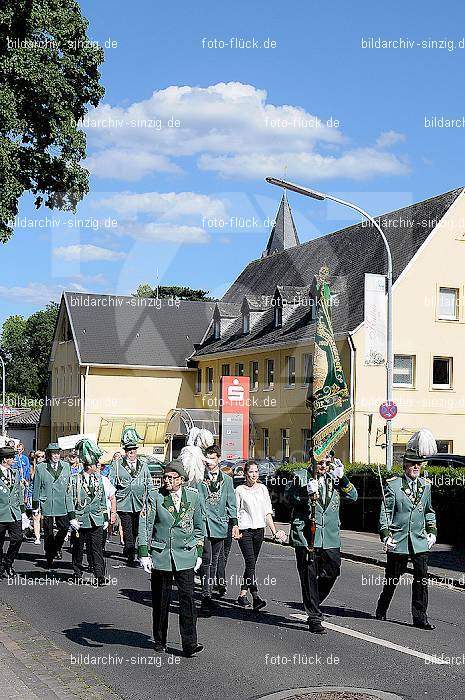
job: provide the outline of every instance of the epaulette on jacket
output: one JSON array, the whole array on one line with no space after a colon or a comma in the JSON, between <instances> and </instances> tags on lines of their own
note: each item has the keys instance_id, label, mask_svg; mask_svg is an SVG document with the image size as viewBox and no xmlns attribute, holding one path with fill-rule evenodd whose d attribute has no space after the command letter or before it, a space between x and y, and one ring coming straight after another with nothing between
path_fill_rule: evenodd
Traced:
<instances>
[{"instance_id":1,"label":"epaulette on jacket","mask_svg":"<svg viewBox=\"0 0 465 700\"><path fill-rule=\"evenodd\" d=\"M394 481L395 480L401 477L398 476L395 476L391 477L385 480L388 482Z\"/></svg>"}]
</instances>

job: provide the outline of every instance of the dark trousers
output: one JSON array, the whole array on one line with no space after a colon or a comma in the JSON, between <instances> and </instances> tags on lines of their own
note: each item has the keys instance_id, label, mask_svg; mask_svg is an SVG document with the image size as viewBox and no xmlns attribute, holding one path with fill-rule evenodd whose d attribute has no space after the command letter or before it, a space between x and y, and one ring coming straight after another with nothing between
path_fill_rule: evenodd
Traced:
<instances>
[{"instance_id":1,"label":"dark trousers","mask_svg":"<svg viewBox=\"0 0 465 700\"><path fill-rule=\"evenodd\" d=\"M21 520L11 522L4 522L0 523L0 567L4 568L6 564L11 566L18 555L22 542L22 524ZM5 538L7 531L10 539L8 550L4 556L3 552Z\"/></svg>"},{"instance_id":2,"label":"dark trousers","mask_svg":"<svg viewBox=\"0 0 465 700\"><path fill-rule=\"evenodd\" d=\"M136 542L138 534L139 520L140 512L118 512L123 532L124 544L123 555L127 557L129 563L134 561L136 554Z\"/></svg>"},{"instance_id":3,"label":"dark trousers","mask_svg":"<svg viewBox=\"0 0 465 700\"><path fill-rule=\"evenodd\" d=\"M224 540L217 538L205 537L202 558L202 563L200 571L200 575L202 583L202 597L211 597L213 586L217 571L218 561Z\"/></svg>"},{"instance_id":4,"label":"dark trousers","mask_svg":"<svg viewBox=\"0 0 465 700\"><path fill-rule=\"evenodd\" d=\"M216 578L216 585L226 588L226 568L228 559L232 544L232 528L233 526L231 521L229 521L227 538L223 540L223 542L218 560Z\"/></svg>"},{"instance_id":5,"label":"dark trousers","mask_svg":"<svg viewBox=\"0 0 465 700\"><path fill-rule=\"evenodd\" d=\"M341 560L340 548L325 549L321 548L316 548L315 550L318 586L319 603L321 604L329 594L340 574Z\"/></svg>"},{"instance_id":6,"label":"dark trousers","mask_svg":"<svg viewBox=\"0 0 465 700\"><path fill-rule=\"evenodd\" d=\"M322 617L320 603L326 598L340 573L340 565L341 561L340 550L335 548L329 549L317 548L311 553L304 547L295 547L297 567L300 580L304 608L307 613L309 623L320 621Z\"/></svg>"},{"instance_id":7,"label":"dark trousers","mask_svg":"<svg viewBox=\"0 0 465 700\"><path fill-rule=\"evenodd\" d=\"M102 526L94 526L90 528L80 528L78 532L73 531L71 536L72 556L72 563L74 572L77 576L81 576L83 570L82 566L84 547L85 545L90 566L96 578L105 578L105 565L103 555L103 530Z\"/></svg>"},{"instance_id":8,"label":"dark trousers","mask_svg":"<svg viewBox=\"0 0 465 700\"><path fill-rule=\"evenodd\" d=\"M66 514L65 516L43 516L44 545L44 549L47 560L51 561L56 557L57 553L61 550L69 528L69 518ZM57 529L56 535L54 533L54 519Z\"/></svg>"},{"instance_id":9,"label":"dark trousers","mask_svg":"<svg viewBox=\"0 0 465 700\"><path fill-rule=\"evenodd\" d=\"M428 592L428 552L404 554L397 554L394 552L387 552L387 559L385 571L385 583L377 605L377 613L386 614L390 604L401 575L406 572L409 558L411 559L413 566L412 603L411 603L413 623L423 623L427 621Z\"/></svg>"},{"instance_id":10,"label":"dark trousers","mask_svg":"<svg viewBox=\"0 0 465 700\"><path fill-rule=\"evenodd\" d=\"M196 619L196 614L194 598L194 572L192 568L184 571L167 571L153 570L151 577L152 609L153 621L153 636L155 644L166 646L169 610L171 599L173 578L177 586L179 605L179 625L182 642L182 646L185 651L197 646Z\"/></svg>"},{"instance_id":11,"label":"dark trousers","mask_svg":"<svg viewBox=\"0 0 465 700\"><path fill-rule=\"evenodd\" d=\"M249 589L252 594L257 593L256 565L264 537L264 528L259 528L253 529L252 528L241 530L242 537L239 540L239 545L244 559L245 567L244 574L241 583L241 590Z\"/></svg>"}]
</instances>

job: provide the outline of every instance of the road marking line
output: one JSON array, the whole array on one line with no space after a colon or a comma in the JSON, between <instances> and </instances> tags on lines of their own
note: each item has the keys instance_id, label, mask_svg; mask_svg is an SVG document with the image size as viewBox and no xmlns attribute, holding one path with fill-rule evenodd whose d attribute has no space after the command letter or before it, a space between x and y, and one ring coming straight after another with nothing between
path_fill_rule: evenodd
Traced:
<instances>
[{"instance_id":1,"label":"road marking line","mask_svg":"<svg viewBox=\"0 0 465 700\"><path fill-rule=\"evenodd\" d=\"M380 639L343 626L336 625L332 623L324 621L323 626L346 635L357 638L406 654L423 659L431 664L446 665L450 665L450 662L442 659L436 656L432 656L391 642L387 640ZM308 617L303 614L292 614L291 617L307 622Z\"/></svg>"}]
</instances>

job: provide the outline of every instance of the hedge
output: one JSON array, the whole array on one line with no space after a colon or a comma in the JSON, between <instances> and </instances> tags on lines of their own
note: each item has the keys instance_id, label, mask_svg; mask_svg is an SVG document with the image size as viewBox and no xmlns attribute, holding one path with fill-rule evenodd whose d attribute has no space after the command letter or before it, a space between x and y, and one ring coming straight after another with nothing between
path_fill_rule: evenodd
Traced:
<instances>
[{"instance_id":1,"label":"hedge","mask_svg":"<svg viewBox=\"0 0 465 700\"><path fill-rule=\"evenodd\" d=\"M463 537L460 524L465 516L465 468L435 467L428 467L426 471L432 483L432 502L437 516L438 542L463 545ZM377 532L377 524L382 500L377 465L355 463L345 465L345 472L357 488L359 496L357 503L346 504L342 501L341 514L341 528L351 530L369 532ZM287 484L293 480L293 475L298 469L307 468L307 463L291 463L293 464L280 465L275 475L266 479L275 511L276 520L288 523L290 517L290 508L286 500L284 491ZM389 474L383 465L380 469L383 481L395 474L402 474L402 468L397 466Z\"/></svg>"}]
</instances>

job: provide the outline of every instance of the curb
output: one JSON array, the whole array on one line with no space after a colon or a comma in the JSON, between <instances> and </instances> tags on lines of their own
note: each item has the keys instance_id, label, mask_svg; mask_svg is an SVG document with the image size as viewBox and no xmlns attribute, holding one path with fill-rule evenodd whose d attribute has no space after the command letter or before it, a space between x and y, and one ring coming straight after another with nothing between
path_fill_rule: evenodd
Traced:
<instances>
[{"instance_id":1,"label":"curb","mask_svg":"<svg viewBox=\"0 0 465 700\"><path fill-rule=\"evenodd\" d=\"M341 558L352 561L374 565L384 569L385 567L385 562L378 558L350 553L341 551ZM456 579L452 577L448 578L449 583L444 583L444 577L428 571L428 579L436 581L440 583L445 587L450 588L456 588L462 591L465 591L465 573L462 580ZM405 573L413 574L413 567L409 565ZM265 541L275 544L274 540L266 536L264 537ZM288 543L283 545L277 545L292 548Z\"/></svg>"}]
</instances>

